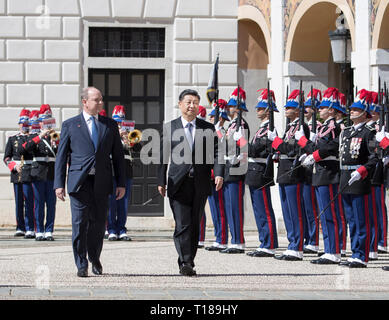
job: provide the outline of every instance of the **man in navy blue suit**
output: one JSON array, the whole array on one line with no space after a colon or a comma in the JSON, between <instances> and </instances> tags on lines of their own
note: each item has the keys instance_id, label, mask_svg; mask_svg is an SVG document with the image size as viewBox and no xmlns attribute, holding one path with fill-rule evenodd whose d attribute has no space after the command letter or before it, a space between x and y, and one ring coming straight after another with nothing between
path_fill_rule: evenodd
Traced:
<instances>
[{"instance_id":1,"label":"man in navy blue suit","mask_svg":"<svg viewBox=\"0 0 389 320\"><path fill-rule=\"evenodd\" d=\"M117 182L116 195L117 200L123 197L125 193L125 181L124 156L118 129L116 122L110 118L98 116L103 107L103 99L99 90L93 87L83 89L82 98L83 112L78 115L63 122L55 167L54 189L58 198L64 202L66 194L65 189L66 169L68 164L68 176L67 187L70 199L72 215L72 243L75 262L78 269L77 276L82 277L88 277L88 258L92 265L92 273L102 275L102 266L100 262L100 255L102 250L108 207L108 196L113 190L113 177Z\"/></svg>"}]
</instances>

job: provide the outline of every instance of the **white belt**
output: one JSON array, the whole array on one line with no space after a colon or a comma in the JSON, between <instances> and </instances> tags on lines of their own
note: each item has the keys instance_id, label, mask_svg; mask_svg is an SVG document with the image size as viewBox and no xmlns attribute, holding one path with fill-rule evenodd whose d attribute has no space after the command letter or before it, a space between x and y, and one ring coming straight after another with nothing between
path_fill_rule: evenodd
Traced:
<instances>
[{"instance_id":1,"label":"white belt","mask_svg":"<svg viewBox=\"0 0 389 320\"><path fill-rule=\"evenodd\" d=\"M320 161L329 161L327 160L339 161L339 158L338 158L334 156L329 156L325 158Z\"/></svg>"},{"instance_id":2,"label":"white belt","mask_svg":"<svg viewBox=\"0 0 389 320\"><path fill-rule=\"evenodd\" d=\"M132 155L124 155L124 158L128 160L132 160L131 161L134 159L130 156Z\"/></svg>"},{"instance_id":3,"label":"white belt","mask_svg":"<svg viewBox=\"0 0 389 320\"><path fill-rule=\"evenodd\" d=\"M46 162L55 162L56 158L54 157L50 157L46 156L48 157L35 157L34 156L33 161Z\"/></svg>"},{"instance_id":4,"label":"white belt","mask_svg":"<svg viewBox=\"0 0 389 320\"><path fill-rule=\"evenodd\" d=\"M286 155L280 155L280 159L285 160L295 160L295 157L289 157Z\"/></svg>"},{"instance_id":5,"label":"white belt","mask_svg":"<svg viewBox=\"0 0 389 320\"><path fill-rule=\"evenodd\" d=\"M261 158L253 158L249 157L248 160L248 162L257 163L262 163L266 164L267 163L267 159Z\"/></svg>"},{"instance_id":6,"label":"white belt","mask_svg":"<svg viewBox=\"0 0 389 320\"><path fill-rule=\"evenodd\" d=\"M224 159L225 160L226 160L230 161L235 159L235 156L226 156L225 154Z\"/></svg>"},{"instance_id":7,"label":"white belt","mask_svg":"<svg viewBox=\"0 0 389 320\"><path fill-rule=\"evenodd\" d=\"M356 170L360 167L362 166L360 165L341 165L340 168L342 170Z\"/></svg>"},{"instance_id":8,"label":"white belt","mask_svg":"<svg viewBox=\"0 0 389 320\"><path fill-rule=\"evenodd\" d=\"M31 160L24 160L24 162L23 160L24 164L32 164L33 161ZM13 162L17 164L18 165L22 164L21 163L21 160L13 160L10 162Z\"/></svg>"}]
</instances>

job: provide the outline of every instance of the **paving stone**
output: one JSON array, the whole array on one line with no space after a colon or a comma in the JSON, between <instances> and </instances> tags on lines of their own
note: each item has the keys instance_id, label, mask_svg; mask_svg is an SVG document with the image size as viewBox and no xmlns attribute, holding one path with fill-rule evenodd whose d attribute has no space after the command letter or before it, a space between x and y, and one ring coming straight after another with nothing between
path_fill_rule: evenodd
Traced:
<instances>
[{"instance_id":1,"label":"paving stone","mask_svg":"<svg viewBox=\"0 0 389 320\"><path fill-rule=\"evenodd\" d=\"M48 289L27 288L26 288L15 288L11 289L11 296L16 296L14 297L21 296L32 297L30 296L36 297L49 296L49 294L50 294Z\"/></svg>"},{"instance_id":2,"label":"paving stone","mask_svg":"<svg viewBox=\"0 0 389 320\"><path fill-rule=\"evenodd\" d=\"M73 297L86 297L91 296L91 294L89 290L85 289L80 289L74 288L76 289L56 289L50 290L50 295L53 296Z\"/></svg>"}]
</instances>

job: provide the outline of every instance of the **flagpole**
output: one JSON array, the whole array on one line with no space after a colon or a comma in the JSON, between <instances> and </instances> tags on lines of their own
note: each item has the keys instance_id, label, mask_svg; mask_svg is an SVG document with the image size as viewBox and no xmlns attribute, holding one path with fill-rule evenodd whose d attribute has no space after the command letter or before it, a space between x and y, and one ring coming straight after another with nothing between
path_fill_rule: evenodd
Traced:
<instances>
[{"instance_id":1,"label":"flagpole","mask_svg":"<svg viewBox=\"0 0 389 320\"><path fill-rule=\"evenodd\" d=\"M218 104L219 97L218 80L218 66L219 54L218 52L216 62L217 64L215 70L215 103L216 101L215 113L214 124L216 125L219 121L220 112L219 111L219 102Z\"/></svg>"}]
</instances>

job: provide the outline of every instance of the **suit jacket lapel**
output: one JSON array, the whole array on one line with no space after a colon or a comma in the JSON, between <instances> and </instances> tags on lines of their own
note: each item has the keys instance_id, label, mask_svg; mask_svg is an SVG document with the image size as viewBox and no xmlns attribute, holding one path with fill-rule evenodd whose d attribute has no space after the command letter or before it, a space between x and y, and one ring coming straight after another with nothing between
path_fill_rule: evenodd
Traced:
<instances>
[{"instance_id":1,"label":"suit jacket lapel","mask_svg":"<svg viewBox=\"0 0 389 320\"><path fill-rule=\"evenodd\" d=\"M93 149L94 149L94 147L92 139L88 129L87 124L84 118L83 113L81 113L79 117L80 126L81 130L81 132L84 136L87 141L89 141Z\"/></svg>"},{"instance_id":2,"label":"suit jacket lapel","mask_svg":"<svg viewBox=\"0 0 389 320\"><path fill-rule=\"evenodd\" d=\"M100 144L104 137L107 129L107 125L104 121L103 117L99 116L98 117L97 127L98 129L98 135L99 137L98 142L97 149L99 148Z\"/></svg>"}]
</instances>

